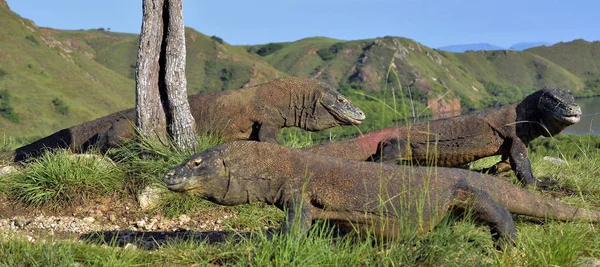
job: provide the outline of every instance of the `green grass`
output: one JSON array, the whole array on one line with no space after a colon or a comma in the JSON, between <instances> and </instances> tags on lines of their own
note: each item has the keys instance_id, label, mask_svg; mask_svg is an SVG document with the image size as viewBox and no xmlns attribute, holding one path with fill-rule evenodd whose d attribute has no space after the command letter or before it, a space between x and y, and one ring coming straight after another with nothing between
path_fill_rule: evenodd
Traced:
<instances>
[{"instance_id":1,"label":"green grass","mask_svg":"<svg viewBox=\"0 0 600 267\"><path fill-rule=\"evenodd\" d=\"M264 227L278 227L284 218L282 212L272 206L263 204L243 205L235 207L223 207L183 194L170 193L163 200L164 204L155 211L171 216L182 214L198 214L222 211L235 214L232 219L223 221L224 229L231 231L253 231L254 236L237 242L232 240L219 244L208 244L191 240L181 240L154 251L118 248L113 245L100 246L85 242L81 243L66 241L33 243L17 238L0 240L0 264L8 266L24 262L30 265L69 265L73 264L119 266L191 265L196 264L279 266L287 265L300 266L330 265L339 266L373 265L432 266L480 266L484 265L501 266L570 266L588 258L600 258L600 237L594 224L530 220L521 216L515 216L518 232L517 246L503 251L495 250L488 228L475 223L468 215L465 220L449 216L429 233L416 235L408 233L404 239L384 243L369 235L336 237L332 228L322 223L316 224L308 235L276 235L271 239L263 232ZM157 183L166 170L191 155L192 151L174 151L171 146L145 140L141 145L128 144L108 153L117 160L117 166L124 175L122 187L111 190L127 190L134 192L151 183ZM580 206L595 208L600 207L600 183L596 180L600 175L600 168L596 165L600 160L600 153L596 150L590 150L583 156L568 160L568 165L558 165L541 160L546 153L534 148L531 156L534 175L559 180L566 188L576 191L579 195L562 197L558 200ZM68 153L62 151L54 154L48 154L42 166L61 169L50 173L59 174L67 170L77 173L84 173L81 169L86 163L67 161ZM553 140L562 154L571 155L570 149L578 150L576 146L563 144L575 140L580 140L580 146L585 145L588 139L572 136ZM311 139L291 135L286 145L301 146L312 143ZM197 149L203 150L216 144L219 140L212 137L201 137ZM93 178L96 184L111 181L110 177L101 175ZM37 173L33 164L25 169L24 173ZM90 185L84 185L75 192L91 191ZM497 159L489 159L481 165L494 164ZM55 199L49 203L65 203ZM544 142L537 142L536 147L543 146Z\"/></svg>"},{"instance_id":2,"label":"green grass","mask_svg":"<svg viewBox=\"0 0 600 267\"><path fill-rule=\"evenodd\" d=\"M332 230L324 224L316 224L306 236L281 235L276 234L270 239L263 231L256 231L251 238L244 238L237 243L232 240L212 245L191 240L182 240L162 247L154 251L119 248L110 245L100 246L85 242L81 243L66 241L39 243L32 243L16 238L0 240L0 264L7 266L25 263L35 266L40 265L70 265L74 264L112 266L199 265L214 264L218 265L255 266L361 266L368 265L403 266L573 266L584 258L597 258L600 239L594 233L594 227L586 224L562 223L548 222L543 225L521 222L517 223L519 234L516 247L501 251L495 250L489 238L489 234L469 221L454 222L447 219L428 235L424 237L385 243L376 242L369 237L359 237L352 235L341 238L334 236Z\"/></svg>"},{"instance_id":3,"label":"green grass","mask_svg":"<svg viewBox=\"0 0 600 267\"><path fill-rule=\"evenodd\" d=\"M124 181L124 171L116 166L109 160L104 160L95 158L77 157L67 151L61 150L54 153L46 153L42 156L24 164L24 170L1 177L0 191L4 192L11 198L28 205L60 207L79 203L93 196L105 195L122 189Z\"/></svg>"}]
</instances>

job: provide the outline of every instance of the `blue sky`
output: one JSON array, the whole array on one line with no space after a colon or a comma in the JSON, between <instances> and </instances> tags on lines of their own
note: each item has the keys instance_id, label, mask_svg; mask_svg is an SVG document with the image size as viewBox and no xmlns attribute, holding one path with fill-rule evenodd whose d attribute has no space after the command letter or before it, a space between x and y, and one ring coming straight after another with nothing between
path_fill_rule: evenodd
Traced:
<instances>
[{"instance_id":1,"label":"blue sky","mask_svg":"<svg viewBox=\"0 0 600 267\"><path fill-rule=\"evenodd\" d=\"M591 41L600 39L600 22L599 18L600 1L596 0L395 0L263 0L248 1L220 0L216 1L192 0L183 0L185 24L205 34L219 36L229 43L239 45L291 41L313 36L323 36L345 40L365 39L390 35L410 38L431 47L437 47L454 44L479 43L489 43L506 47L519 42L544 41L553 43L581 38ZM39 26L61 29L87 29L103 27L119 32L140 33L142 0L105 0L101 1L63 0L42 1L38 0L6 0L12 10L24 17L32 20Z\"/></svg>"}]
</instances>

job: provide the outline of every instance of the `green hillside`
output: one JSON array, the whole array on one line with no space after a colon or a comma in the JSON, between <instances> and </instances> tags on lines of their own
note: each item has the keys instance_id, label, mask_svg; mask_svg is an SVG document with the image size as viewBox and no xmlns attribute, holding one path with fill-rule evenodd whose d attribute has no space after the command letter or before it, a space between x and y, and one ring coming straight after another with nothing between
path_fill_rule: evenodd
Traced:
<instances>
[{"instance_id":1,"label":"green hillside","mask_svg":"<svg viewBox=\"0 0 600 267\"><path fill-rule=\"evenodd\" d=\"M40 136L123 109L133 107L135 96L135 87L134 76L139 36L135 34L115 33L103 29L70 31L42 28L12 12L7 5L0 6L0 52L0 125L0 136ZM209 37L191 29L186 29L188 93L234 89L287 76L266 63L258 55L249 53L243 48L229 45L217 37Z\"/></svg>"},{"instance_id":2,"label":"green hillside","mask_svg":"<svg viewBox=\"0 0 600 267\"><path fill-rule=\"evenodd\" d=\"M188 86L188 93L192 94L202 92L235 89L245 86L264 82L280 77L285 77L286 75L267 64L257 55L249 53L243 48L229 45L219 38L207 36L187 27L186 32L186 46L187 54L186 71ZM97 62L129 79L134 79L139 39L139 35L133 34L114 33L105 31L92 30L82 31L53 31L55 38L71 45L71 47L85 54L92 54Z\"/></svg>"},{"instance_id":3,"label":"green hillside","mask_svg":"<svg viewBox=\"0 0 600 267\"><path fill-rule=\"evenodd\" d=\"M566 43L561 42L550 47L541 46L529 49L526 51L545 58L564 68L578 77L586 84L581 95L597 95L600 90L600 41L590 42L580 39Z\"/></svg>"},{"instance_id":4,"label":"green hillside","mask_svg":"<svg viewBox=\"0 0 600 267\"><path fill-rule=\"evenodd\" d=\"M34 23L18 16L5 7L0 7L0 52L0 103L0 134L12 136L21 134L40 135L109 113L110 111L132 106L134 97L133 81L119 75L82 53L75 52L66 45L58 41L46 31L37 27Z\"/></svg>"},{"instance_id":5,"label":"green hillside","mask_svg":"<svg viewBox=\"0 0 600 267\"><path fill-rule=\"evenodd\" d=\"M337 87L367 113L368 120L357 130L367 131L398 123L411 117L441 116L446 112L458 109L479 109L514 102L533 91L545 86L571 90L577 96L600 95L600 43L581 40L521 51L487 51L460 53L451 53L429 48L411 39L389 36L371 39L347 41L321 37L313 37L291 42L244 46L231 46L217 36L207 36L193 29L186 28L188 93L229 90L290 76L311 77L325 81ZM16 15L5 6L0 5L1 26L0 63L0 135L42 135L125 108L133 106L135 66L139 39L137 34L116 33L100 29L72 31L38 28L34 23ZM347 127L332 130L321 135L340 135L356 132L356 128Z\"/></svg>"},{"instance_id":6,"label":"green hillside","mask_svg":"<svg viewBox=\"0 0 600 267\"><path fill-rule=\"evenodd\" d=\"M539 88L545 87L562 88L571 90L577 94L582 91L585 85L579 78L562 67L540 56L528 52L512 51L483 51L460 53L453 53L443 52L444 56L455 62L483 84L488 93L494 96L505 96L507 97L499 100L503 105L517 100ZM506 96L506 92L511 93L511 96Z\"/></svg>"}]
</instances>

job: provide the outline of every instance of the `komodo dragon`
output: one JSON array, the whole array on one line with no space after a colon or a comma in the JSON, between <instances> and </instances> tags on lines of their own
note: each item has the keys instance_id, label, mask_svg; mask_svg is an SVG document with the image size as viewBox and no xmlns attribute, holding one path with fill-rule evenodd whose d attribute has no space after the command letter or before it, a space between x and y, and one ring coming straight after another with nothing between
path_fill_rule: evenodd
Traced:
<instances>
[{"instance_id":1,"label":"komodo dragon","mask_svg":"<svg viewBox=\"0 0 600 267\"><path fill-rule=\"evenodd\" d=\"M527 155L527 144L539 136L552 136L558 134L564 129L580 120L581 108L576 104L572 95L565 91L553 89L543 89L535 92L518 102L495 110L405 126L387 128L365 134L355 138L305 148L305 151L356 160L367 160L372 157L382 162L399 161L409 161L423 165L434 165L448 167L456 167L487 156L502 155L502 161L495 166L495 171L504 171L512 168L520 182L525 186L529 185L548 186L556 182L549 180L542 182L533 176L529 159Z\"/></svg>"},{"instance_id":2,"label":"komodo dragon","mask_svg":"<svg viewBox=\"0 0 600 267\"><path fill-rule=\"evenodd\" d=\"M286 78L246 88L221 92L213 92L189 96L190 109L195 121L197 133L216 132L226 141L239 140L256 140L276 143L278 130L284 127L298 127L310 131L317 131L340 125L360 124L365 118L363 111L354 105L330 85L308 78ZM0 157L15 162L40 155L46 149L69 148L76 152L84 151L93 146L104 150L120 143L121 139L133 139L135 135L134 124L136 110L132 108L61 130L51 135L7 153Z\"/></svg>"},{"instance_id":3,"label":"komodo dragon","mask_svg":"<svg viewBox=\"0 0 600 267\"><path fill-rule=\"evenodd\" d=\"M505 241L514 240L517 231L510 213L568 221L573 220L600 222L600 212L583 209L534 194L507 182L487 175L456 168L412 167L357 161L320 155L275 144L243 141L237 141L219 145L191 157L181 164L167 171L163 179L169 189L174 191L187 192L221 205L235 205L254 202L263 202L274 205L286 212L287 218L282 227L283 232L289 232L293 224L298 223L299 229L309 228L313 220L330 220L343 228L352 226L375 233L387 239L398 237L400 229L407 223L413 223L417 226L416 230L427 231L439 223L449 210L456 211L470 209L475 218L490 226L494 238Z\"/></svg>"}]
</instances>

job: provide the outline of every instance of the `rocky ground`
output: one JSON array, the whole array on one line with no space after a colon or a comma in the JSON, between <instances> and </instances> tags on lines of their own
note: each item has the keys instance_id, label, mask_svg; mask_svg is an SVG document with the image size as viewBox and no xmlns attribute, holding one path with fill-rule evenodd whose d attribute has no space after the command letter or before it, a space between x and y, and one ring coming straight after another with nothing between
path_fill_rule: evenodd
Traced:
<instances>
[{"instance_id":1,"label":"rocky ground","mask_svg":"<svg viewBox=\"0 0 600 267\"><path fill-rule=\"evenodd\" d=\"M183 239L187 240L191 237L198 239L207 238L211 240L218 238L224 238L228 233L223 231L223 222L232 218L237 215L225 211L206 214L181 215L175 218L167 218L163 216L143 211L135 199L125 197L121 198L116 195L90 200L84 205L75 205L71 208L64 208L58 209L25 207L10 201L4 197L0 197L0 206L3 207L0 213L0 236L4 238L18 236L34 242L65 239L70 240L86 239L92 242L110 241L118 236L117 245L132 245L153 248L169 240L176 239ZM151 241L152 244L145 244Z\"/></svg>"}]
</instances>

